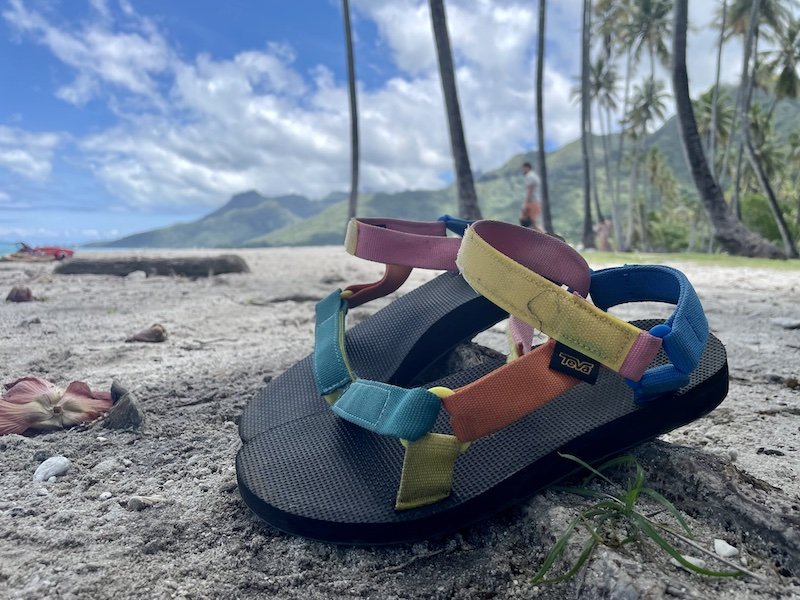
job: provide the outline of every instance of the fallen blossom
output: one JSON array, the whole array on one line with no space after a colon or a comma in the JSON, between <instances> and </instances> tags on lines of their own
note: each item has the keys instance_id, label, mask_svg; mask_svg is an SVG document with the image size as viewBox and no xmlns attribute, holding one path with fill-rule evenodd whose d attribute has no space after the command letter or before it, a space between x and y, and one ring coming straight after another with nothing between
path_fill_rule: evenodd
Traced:
<instances>
[{"instance_id":1,"label":"fallen blossom","mask_svg":"<svg viewBox=\"0 0 800 600\"><path fill-rule=\"evenodd\" d=\"M71 383L64 389L46 380L35 377L25 377L4 385L6 392L0 400L0 434L20 434L29 429L40 430L51 430L65 428L92 420L110 409L112 404L110 393L92 391L87 384L77 381Z\"/></svg>"}]
</instances>

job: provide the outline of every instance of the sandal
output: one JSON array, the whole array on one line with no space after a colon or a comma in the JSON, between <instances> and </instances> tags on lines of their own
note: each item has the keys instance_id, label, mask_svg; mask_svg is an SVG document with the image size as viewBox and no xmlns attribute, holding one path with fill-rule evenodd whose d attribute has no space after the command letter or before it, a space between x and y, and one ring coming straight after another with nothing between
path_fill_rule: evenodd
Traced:
<instances>
[{"instance_id":1,"label":"sandal","mask_svg":"<svg viewBox=\"0 0 800 600\"><path fill-rule=\"evenodd\" d=\"M410 389L354 377L342 338L345 301L333 294L318 305L314 376L331 407L275 426L246 442L236 458L240 495L256 514L282 531L318 540L352 544L385 544L417 540L457 530L520 501L580 468L558 455L565 451L593 463L705 415L720 403L727 393L728 375L724 346L708 333L707 322L695 290L680 271L663 266L629 266L601 270L591 275L592 306L580 290L568 290L532 269L531 257L544 234L506 224L482 220L468 229L461 244L457 263L466 281L504 309L550 336L551 340L503 366L490 361L422 388ZM676 305L671 318L627 323L603 311L617 303L659 300Z\"/></svg>"},{"instance_id":2,"label":"sandal","mask_svg":"<svg viewBox=\"0 0 800 600\"><path fill-rule=\"evenodd\" d=\"M470 222L445 215L435 222L421 222L392 219L354 219L349 224L345 244L349 254L386 265L384 278L374 283L348 286L342 293L349 309L396 291L409 276L413 268L439 269L447 271L425 284L411 291L361 322L347 332L345 350L352 370L367 379L404 386L455 346L508 317L508 313L473 290L457 272L455 261L461 239L447 236L449 230L461 235ZM245 408L239 422L240 438L246 442L277 425L328 409L315 383L312 354L264 386ZM588 267L581 256L565 244L547 244L547 251L540 251L539 262L559 262L558 272L564 283L588 289ZM388 343L392 351L385 351Z\"/></svg>"}]
</instances>

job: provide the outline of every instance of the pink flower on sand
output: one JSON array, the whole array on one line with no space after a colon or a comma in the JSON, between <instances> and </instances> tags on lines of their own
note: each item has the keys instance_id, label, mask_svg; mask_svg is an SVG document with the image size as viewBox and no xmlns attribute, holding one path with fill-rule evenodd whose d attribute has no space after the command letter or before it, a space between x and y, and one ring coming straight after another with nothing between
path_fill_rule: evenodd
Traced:
<instances>
[{"instance_id":1,"label":"pink flower on sand","mask_svg":"<svg viewBox=\"0 0 800 600\"><path fill-rule=\"evenodd\" d=\"M72 382L65 390L45 380L34 377L24 377L4 386L6 391L0 402L0 435L13 433L19 434L30 428L40 430L50 430L68 427L91 420L110 409L112 404L110 392L94 392L83 382Z\"/></svg>"}]
</instances>

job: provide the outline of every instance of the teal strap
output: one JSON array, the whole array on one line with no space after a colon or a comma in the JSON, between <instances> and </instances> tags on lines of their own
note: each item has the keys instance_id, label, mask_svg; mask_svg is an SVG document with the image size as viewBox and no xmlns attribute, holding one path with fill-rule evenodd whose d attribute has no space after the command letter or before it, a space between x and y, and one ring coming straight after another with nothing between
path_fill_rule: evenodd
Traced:
<instances>
[{"instance_id":1,"label":"teal strap","mask_svg":"<svg viewBox=\"0 0 800 600\"><path fill-rule=\"evenodd\" d=\"M332 410L340 417L379 434L394 436L412 441L417 440L431 430L439 413L441 402L438 396L422 388L407 389L387 384L358 379L352 383L332 406Z\"/></svg>"},{"instance_id":2,"label":"teal strap","mask_svg":"<svg viewBox=\"0 0 800 600\"><path fill-rule=\"evenodd\" d=\"M313 370L318 391L322 396L327 395L349 384L354 379L345 354L344 345L344 320L347 310L347 303L342 297L342 290L338 289L322 300L316 305L315 346L313 357Z\"/></svg>"}]
</instances>

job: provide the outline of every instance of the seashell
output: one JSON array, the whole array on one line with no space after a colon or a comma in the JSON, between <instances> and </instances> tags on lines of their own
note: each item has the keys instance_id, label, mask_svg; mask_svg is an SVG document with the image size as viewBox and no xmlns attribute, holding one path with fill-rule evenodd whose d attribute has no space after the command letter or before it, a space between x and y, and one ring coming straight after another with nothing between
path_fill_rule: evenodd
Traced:
<instances>
[{"instance_id":1,"label":"seashell","mask_svg":"<svg viewBox=\"0 0 800 600\"><path fill-rule=\"evenodd\" d=\"M47 459L38 466L33 476L33 480L38 482L47 481L51 478L63 475L67 473L71 465L71 463L69 459L63 456L55 456Z\"/></svg>"}]
</instances>

